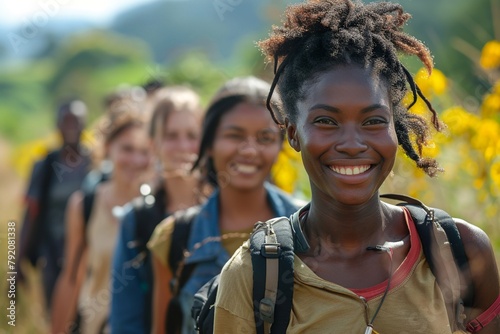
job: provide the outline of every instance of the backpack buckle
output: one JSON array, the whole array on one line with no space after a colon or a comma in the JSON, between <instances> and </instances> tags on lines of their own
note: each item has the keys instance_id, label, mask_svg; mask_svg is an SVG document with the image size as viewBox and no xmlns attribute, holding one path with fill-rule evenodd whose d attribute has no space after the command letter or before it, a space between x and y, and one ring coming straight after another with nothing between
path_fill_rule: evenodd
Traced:
<instances>
[{"instance_id":1,"label":"backpack buckle","mask_svg":"<svg viewBox=\"0 0 500 334\"><path fill-rule=\"evenodd\" d=\"M267 258L279 258L281 255L281 248L279 243L263 243L261 246L261 255Z\"/></svg>"},{"instance_id":2,"label":"backpack buckle","mask_svg":"<svg viewBox=\"0 0 500 334\"><path fill-rule=\"evenodd\" d=\"M265 321L265 322L272 323L274 319L274 313L275 303L269 298L264 298L260 300L259 310L261 319Z\"/></svg>"}]
</instances>

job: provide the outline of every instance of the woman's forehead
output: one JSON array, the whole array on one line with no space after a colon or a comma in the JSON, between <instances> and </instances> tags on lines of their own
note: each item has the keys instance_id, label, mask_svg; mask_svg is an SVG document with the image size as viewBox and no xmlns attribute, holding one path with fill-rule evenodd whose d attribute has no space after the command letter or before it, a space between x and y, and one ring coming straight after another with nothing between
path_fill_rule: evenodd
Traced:
<instances>
[{"instance_id":1,"label":"woman's forehead","mask_svg":"<svg viewBox=\"0 0 500 334\"><path fill-rule=\"evenodd\" d=\"M337 67L324 72L318 75L314 81L304 87L303 98L302 103L307 105L315 103L334 104L349 104L356 103L361 104L365 103L368 104L388 102L389 98L389 93L387 85L381 77L373 74L370 70L354 66L348 66L344 67Z\"/></svg>"}]
</instances>

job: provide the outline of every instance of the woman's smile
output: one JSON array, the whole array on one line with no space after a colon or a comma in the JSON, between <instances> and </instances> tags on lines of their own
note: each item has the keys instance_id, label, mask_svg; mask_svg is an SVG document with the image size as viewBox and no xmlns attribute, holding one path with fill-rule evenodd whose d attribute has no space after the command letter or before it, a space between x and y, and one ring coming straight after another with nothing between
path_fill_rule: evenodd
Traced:
<instances>
[{"instance_id":1,"label":"woman's smile","mask_svg":"<svg viewBox=\"0 0 500 334\"><path fill-rule=\"evenodd\" d=\"M330 169L339 174L344 175L358 175L363 173L367 171L370 167L370 165L361 165L355 166L357 165L349 166L338 166L332 165L334 166L330 166Z\"/></svg>"}]
</instances>

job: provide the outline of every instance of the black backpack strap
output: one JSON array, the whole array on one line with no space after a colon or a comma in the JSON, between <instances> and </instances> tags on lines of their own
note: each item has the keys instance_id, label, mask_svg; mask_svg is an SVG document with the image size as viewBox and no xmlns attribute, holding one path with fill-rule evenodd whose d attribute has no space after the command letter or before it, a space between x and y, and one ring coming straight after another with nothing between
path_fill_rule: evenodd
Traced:
<instances>
[{"instance_id":1,"label":"black backpack strap","mask_svg":"<svg viewBox=\"0 0 500 334\"><path fill-rule=\"evenodd\" d=\"M136 221L134 233L134 246L137 250L138 254L141 254L141 261L145 261L149 255L149 251L147 247L147 244L156 227L165 217L165 203L166 193L164 189L160 188L154 196L151 194L144 195L133 201L133 212Z\"/></svg>"},{"instance_id":2,"label":"black backpack strap","mask_svg":"<svg viewBox=\"0 0 500 334\"><path fill-rule=\"evenodd\" d=\"M84 231L85 232L88 225L95 197L95 190L84 194L83 202L83 206L84 226ZM84 233L84 237L85 237L85 233Z\"/></svg>"},{"instance_id":3,"label":"black backpack strap","mask_svg":"<svg viewBox=\"0 0 500 334\"><path fill-rule=\"evenodd\" d=\"M182 324L183 314L181 305L177 297L181 289L189 278L194 268L194 265L184 265L184 259L188 241L193 221L201 210L201 206L195 206L183 211L174 212L174 227L171 239L171 244L168 263L173 276L170 286L172 293L172 297L169 304L165 318L165 328L167 334L180 332L182 328Z\"/></svg>"},{"instance_id":4,"label":"black backpack strap","mask_svg":"<svg viewBox=\"0 0 500 334\"><path fill-rule=\"evenodd\" d=\"M175 220L168 262L172 273L176 273L179 265L184 258L184 253L187 247L187 244L191 229L193 220L199 213L201 209L201 206L195 206L174 214Z\"/></svg>"},{"instance_id":5,"label":"black backpack strap","mask_svg":"<svg viewBox=\"0 0 500 334\"><path fill-rule=\"evenodd\" d=\"M71 271L70 278L72 282L75 282L78 269L83 253L87 243L86 236L86 232L92 210L93 205L95 197L95 189L89 192L84 193L83 202L83 216L84 220L83 222L82 241L78 250L76 256L73 267Z\"/></svg>"},{"instance_id":6,"label":"black backpack strap","mask_svg":"<svg viewBox=\"0 0 500 334\"><path fill-rule=\"evenodd\" d=\"M257 223L250 239L250 247L253 270L253 287L254 315L257 334L263 334L265 327L271 326L270 333L286 333L290 317L293 298L293 274L294 254L293 233L290 221L287 217L281 217Z\"/></svg>"},{"instance_id":7,"label":"black backpack strap","mask_svg":"<svg viewBox=\"0 0 500 334\"><path fill-rule=\"evenodd\" d=\"M446 270L447 262L441 251L438 232L440 228L445 233L446 241L449 244L459 279L459 301L451 300L452 296L444 296L448 304L451 304L454 314L449 316L457 318L463 310L461 305L456 305L457 303L464 305L472 305L473 299L473 287L470 280L471 275L467 257L459 231L454 220L449 214L442 210L428 207L418 200L402 195L388 194L379 196L381 197L399 200L406 202L398 204L407 208L412 216L422 244L424 254L429 264L430 269L436 277L439 285L442 289L453 289L453 287L449 287L454 278L452 272Z\"/></svg>"},{"instance_id":8,"label":"black backpack strap","mask_svg":"<svg viewBox=\"0 0 500 334\"><path fill-rule=\"evenodd\" d=\"M216 299L220 278L220 273L202 286L195 295L191 312L192 317L195 321L196 327L196 331L200 334L213 333L214 321L214 313L215 315L214 306Z\"/></svg>"}]
</instances>

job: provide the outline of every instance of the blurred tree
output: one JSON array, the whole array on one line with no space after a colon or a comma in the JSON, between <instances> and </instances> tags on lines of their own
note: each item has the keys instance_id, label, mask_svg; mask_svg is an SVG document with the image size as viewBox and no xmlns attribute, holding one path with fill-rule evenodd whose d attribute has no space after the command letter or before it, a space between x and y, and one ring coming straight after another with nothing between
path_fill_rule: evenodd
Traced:
<instances>
[{"instance_id":1,"label":"blurred tree","mask_svg":"<svg viewBox=\"0 0 500 334\"><path fill-rule=\"evenodd\" d=\"M229 78L226 72L213 63L204 52L195 50L193 50L181 55L170 63L165 70L165 76L169 84L188 84L200 94L202 101L206 104L211 98L214 92Z\"/></svg>"},{"instance_id":2,"label":"blurred tree","mask_svg":"<svg viewBox=\"0 0 500 334\"><path fill-rule=\"evenodd\" d=\"M57 51L54 57L55 68L52 77L48 80L47 89L54 103L69 96L78 96L88 104L91 115L95 115L96 110L101 110L101 102L104 96L121 84L135 83L145 77L145 72L151 61L148 47L141 41L103 31L92 31L67 39Z\"/></svg>"}]
</instances>

